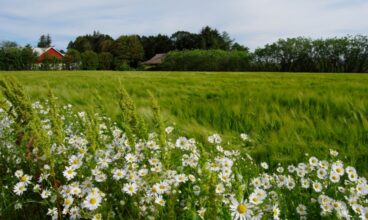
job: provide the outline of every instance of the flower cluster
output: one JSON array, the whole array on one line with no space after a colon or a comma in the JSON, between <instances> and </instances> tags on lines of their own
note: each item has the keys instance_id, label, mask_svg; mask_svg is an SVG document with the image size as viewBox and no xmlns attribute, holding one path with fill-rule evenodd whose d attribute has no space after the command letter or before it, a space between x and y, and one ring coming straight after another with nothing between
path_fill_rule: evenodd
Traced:
<instances>
[{"instance_id":1,"label":"flower cluster","mask_svg":"<svg viewBox=\"0 0 368 220\"><path fill-rule=\"evenodd\" d=\"M6 174L1 180L4 184L4 198L16 201L14 209L21 209L30 203L30 198L48 211L43 213L53 219L65 218L70 219L137 218L149 219L176 218L191 219L195 218L214 219L219 217L237 219L319 219L322 215L347 219L356 218L368 219L368 184L366 178L359 176L355 168L337 159L338 152L333 150L328 159L309 158L307 162L295 165L272 167L263 161L258 167L247 151L233 150L236 146L223 145L222 137L217 133L208 137L208 143L200 143L193 139L178 135L172 126L164 129L167 138L163 142L157 132L148 133L146 138L129 137L119 124L106 117L97 114L91 115L84 112L74 112L71 105L65 106L60 113L62 135L56 130L51 108L45 103L38 102L33 105L50 140L50 155L28 143L25 149L17 145L16 122L9 116L16 113L0 109L0 139L3 143L0 156L2 160L1 167L7 166ZM252 141L247 134L241 134L242 141Z\"/></svg>"}]
</instances>

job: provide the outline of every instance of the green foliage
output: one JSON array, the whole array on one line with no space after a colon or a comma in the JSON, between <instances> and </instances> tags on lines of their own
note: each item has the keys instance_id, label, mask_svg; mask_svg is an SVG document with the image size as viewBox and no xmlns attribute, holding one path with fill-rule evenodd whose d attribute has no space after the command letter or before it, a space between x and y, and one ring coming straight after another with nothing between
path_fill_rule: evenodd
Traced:
<instances>
[{"instance_id":1,"label":"green foliage","mask_svg":"<svg viewBox=\"0 0 368 220\"><path fill-rule=\"evenodd\" d=\"M185 50L200 49L201 47L201 36L198 34L192 33L185 31L178 31L171 35L171 41L173 42L175 50Z\"/></svg>"},{"instance_id":2,"label":"green foliage","mask_svg":"<svg viewBox=\"0 0 368 220\"><path fill-rule=\"evenodd\" d=\"M244 71L250 68L250 60L251 58L249 53L245 51L234 51L212 50L193 50L189 51L175 51L171 52L165 57L164 62L159 68L163 70L186 71Z\"/></svg>"},{"instance_id":3,"label":"green foliage","mask_svg":"<svg viewBox=\"0 0 368 220\"><path fill-rule=\"evenodd\" d=\"M154 36L143 36L139 39L142 43L144 50L144 56L146 60L147 60L151 58L156 54L161 53L166 53L174 49L174 46L172 41L168 36L159 34L160 35Z\"/></svg>"},{"instance_id":4,"label":"green foliage","mask_svg":"<svg viewBox=\"0 0 368 220\"><path fill-rule=\"evenodd\" d=\"M118 92L119 96L119 105L122 112L121 117L122 118L121 123L124 130L127 134L128 138L129 139L131 143L133 143L135 139L133 135L138 135L138 138L146 138L147 134L147 129L145 123L140 115L137 113L135 105L133 101L130 97L126 90L121 86L120 87Z\"/></svg>"},{"instance_id":5,"label":"green foliage","mask_svg":"<svg viewBox=\"0 0 368 220\"><path fill-rule=\"evenodd\" d=\"M28 70L32 69L33 65L37 58L36 54L34 53L29 45L27 45L27 46L23 48L13 47L4 47L0 48L0 70ZM9 43L8 45L14 45Z\"/></svg>"},{"instance_id":6,"label":"green foliage","mask_svg":"<svg viewBox=\"0 0 368 220\"><path fill-rule=\"evenodd\" d=\"M70 42L67 48L69 49L73 49L77 50L81 53L91 50L97 53L106 52L110 52L113 41L113 39L111 36L102 34L97 31L93 31L95 32L91 35L78 36L75 40Z\"/></svg>"},{"instance_id":7,"label":"green foliage","mask_svg":"<svg viewBox=\"0 0 368 220\"><path fill-rule=\"evenodd\" d=\"M40 66L40 70L60 70L62 66L61 61L57 58L53 56L50 56L46 54L45 57Z\"/></svg>"},{"instance_id":8,"label":"green foliage","mask_svg":"<svg viewBox=\"0 0 368 220\"><path fill-rule=\"evenodd\" d=\"M99 59L99 69L102 70L108 70L112 68L113 60L113 55L111 53L107 52L103 52L98 55Z\"/></svg>"},{"instance_id":9,"label":"green foliage","mask_svg":"<svg viewBox=\"0 0 368 220\"><path fill-rule=\"evenodd\" d=\"M54 139L55 140L51 140L58 145L64 144L63 143L65 136L63 128L63 122L61 118L60 108L61 107L57 105L56 100L56 99L50 88L47 89L49 89L48 96L48 101L50 109L50 118Z\"/></svg>"},{"instance_id":10,"label":"green foliage","mask_svg":"<svg viewBox=\"0 0 368 220\"><path fill-rule=\"evenodd\" d=\"M96 70L98 67L99 63L98 56L95 52L91 51L86 51L81 54L82 68L84 70Z\"/></svg>"},{"instance_id":11,"label":"green foliage","mask_svg":"<svg viewBox=\"0 0 368 220\"><path fill-rule=\"evenodd\" d=\"M265 45L263 48L258 48L254 53L254 59L253 69L261 71L273 71L296 72L368 72L368 36L352 36L345 37L313 40L309 38L297 37L299 38L293 38L281 39L274 43Z\"/></svg>"},{"instance_id":12,"label":"green foliage","mask_svg":"<svg viewBox=\"0 0 368 220\"><path fill-rule=\"evenodd\" d=\"M132 67L136 67L138 66L138 62L143 60L144 56L144 50L142 44L139 39L140 38L136 35L132 35L128 36L120 36L114 43L113 48L113 53L115 57L116 63L116 67L118 68L120 67L122 63L127 62Z\"/></svg>"},{"instance_id":13,"label":"green foliage","mask_svg":"<svg viewBox=\"0 0 368 220\"><path fill-rule=\"evenodd\" d=\"M81 62L81 57L80 52L74 49L68 49L68 50L64 57L63 58L64 68L67 70L77 70L80 68Z\"/></svg>"},{"instance_id":14,"label":"green foliage","mask_svg":"<svg viewBox=\"0 0 368 220\"><path fill-rule=\"evenodd\" d=\"M116 102L116 83L119 79L136 103L136 111L151 123L147 124L147 128L153 129L151 104L147 89L153 93L160 104L163 122L173 122L180 131L203 141L209 133L217 132L227 137L237 135L244 132L249 134L254 143L243 145L257 161L266 161L272 164L297 162L303 158L305 153L313 154L318 157L326 154L329 148L336 148L341 154L346 155L348 161L367 175L368 159L368 122L366 116L368 112L368 76L363 74L267 73L215 73L202 72L198 73L188 72L113 72L109 71L89 72L78 71L68 72L36 72L1 72L0 77L9 76L16 77L24 86L29 95L34 101L48 94L48 90L40 85L49 84L61 104L71 103L78 109L95 109L99 106L104 106L106 113L116 119L121 111ZM97 90L102 98L97 103L95 96Z\"/></svg>"},{"instance_id":15,"label":"green foliage","mask_svg":"<svg viewBox=\"0 0 368 220\"><path fill-rule=\"evenodd\" d=\"M42 48L46 48L51 47L52 40L49 34L45 35L41 35L38 43L37 46L38 47Z\"/></svg>"},{"instance_id":16,"label":"green foliage","mask_svg":"<svg viewBox=\"0 0 368 220\"><path fill-rule=\"evenodd\" d=\"M368 184L366 182L367 152L365 148L368 122L365 118L367 106L366 93L367 77L354 75L340 75L338 80L331 75L303 74L216 74L171 73L175 78L165 73L138 74L126 73L108 73L110 77L102 76L98 73L79 72L81 78L78 83L76 74L69 82L65 77L69 72L60 72L63 76L51 73L49 77L45 77L45 72L33 72L48 80L62 76L67 82L55 80L64 92L63 82L69 86L75 82L80 97L85 85L104 84L115 95L116 80L123 80L135 101L151 101L153 127L155 131L149 135L141 116L146 112L138 110L128 92L120 85L119 89L120 121L109 123L109 118L99 116L93 109L87 113L75 110L70 106L60 107L49 88L45 105L38 102L32 104L27 94L32 94L29 86L23 87L13 79L0 80L2 95L0 117L0 141L5 147L0 148L0 178L1 190L0 217L6 219L38 219L70 217L71 213L61 212L72 204L82 219L109 218L139 219L149 216L158 219L230 219L239 213L249 216L262 215L266 219L279 217L286 219L308 218L313 219L334 219L346 216L357 220L361 214L354 211L356 204L366 214ZM203 140L188 139L182 136L182 126L194 121L208 120L208 116L223 130L224 135L212 134L211 125L202 122L207 131ZM154 90L160 100L160 105L175 109L183 120L178 120L174 131L164 131L163 115L168 119L169 113L162 113L157 100L141 86ZM250 138L243 135L240 142L237 132L226 136L225 129L233 126L240 122L237 126L242 126L239 131L248 133ZM108 102L113 107L115 97L104 95L104 89L99 89L104 97L113 97ZM85 93L98 102L105 101L92 93ZM25 83L30 83L26 73L18 73ZM186 134L197 133L196 126L192 124ZM167 82L176 82L175 86L167 87ZM38 89L43 80L36 79ZM345 89L347 79L351 85ZM329 211L322 212L328 204ZM359 165L358 171L351 164ZM58 86L51 86L57 92Z\"/></svg>"},{"instance_id":17,"label":"green foliage","mask_svg":"<svg viewBox=\"0 0 368 220\"><path fill-rule=\"evenodd\" d=\"M227 50L231 49L232 41L227 33L225 32L221 35L217 29L213 29L208 26L207 26L203 28L202 29L200 33L201 41L201 49L218 49Z\"/></svg>"},{"instance_id":18,"label":"green foliage","mask_svg":"<svg viewBox=\"0 0 368 220\"><path fill-rule=\"evenodd\" d=\"M153 120L154 128L156 129L156 133L159 135L159 139L161 146L166 146L166 137L165 126L163 121L161 112L159 104L157 100L152 93L149 93L151 100L151 105L153 112Z\"/></svg>"},{"instance_id":19,"label":"green foliage","mask_svg":"<svg viewBox=\"0 0 368 220\"><path fill-rule=\"evenodd\" d=\"M50 141L47 135L42 126L41 120L35 112L32 106L31 102L29 98L25 93L22 87L15 79L11 79L5 80L2 79L0 82L0 86L2 90L3 97L11 103L8 110L10 116L11 115L16 123L15 124L14 131L17 138L16 143L24 154L23 157L28 160L32 160L31 155L32 150L36 149L39 153L39 156L45 156L45 160L49 161L51 166L52 176L54 173L54 162L51 156Z\"/></svg>"}]
</instances>

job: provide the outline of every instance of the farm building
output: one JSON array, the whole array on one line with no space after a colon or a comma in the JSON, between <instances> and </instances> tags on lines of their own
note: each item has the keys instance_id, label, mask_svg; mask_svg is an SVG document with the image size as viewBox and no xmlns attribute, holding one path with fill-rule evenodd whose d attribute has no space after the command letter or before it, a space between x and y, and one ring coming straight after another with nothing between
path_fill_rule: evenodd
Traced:
<instances>
[{"instance_id":1,"label":"farm building","mask_svg":"<svg viewBox=\"0 0 368 220\"><path fill-rule=\"evenodd\" d=\"M166 57L166 53L160 53L162 54L157 54L150 59L144 62L142 62L142 64L149 65L157 65L162 64L165 57Z\"/></svg>"},{"instance_id":2,"label":"farm building","mask_svg":"<svg viewBox=\"0 0 368 220\"><path fill-rule=\"evenodd\" d=\"M38 69L42 68L45 61L47 58L48 64L50 69L58 70L62 69L62 62L61 62L64 56L64 54L63 54L54 48L52 47L48 47L50 48L35 48L34 47L33 52L37 54L37 59L35 63L35 68Z\"/></svg>"},{"instance_id":3,"label":"farm building","mask_svg":"<svg viewBox=\"0 0 368 220\"><path fill-rule=\"evenodd\" d=\"M38 59L37 59L36 63L42 63L46 58L47 57L52 58L56 58L56 59L61 61L64 56L62 53L55 49L51 47L47 48L34 48L33 51L34 52L38 55Z\"/></svg>"}]
</instances>

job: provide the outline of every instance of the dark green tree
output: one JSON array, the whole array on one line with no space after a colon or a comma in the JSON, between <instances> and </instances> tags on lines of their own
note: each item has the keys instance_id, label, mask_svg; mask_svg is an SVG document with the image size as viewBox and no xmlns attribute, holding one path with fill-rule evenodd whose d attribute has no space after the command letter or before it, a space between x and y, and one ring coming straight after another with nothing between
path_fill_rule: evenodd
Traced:
<instances>
[{"instance_id":1,"label":"dark green tree","mask_svg":"<svg viewBox=\"0 0 368 220\"><path fill-rule=\"evenodd\" d=\"M99 63L98 56L95 52L91 51L86 51L81 54L82 68L84 70L96 70L98 67Z\"/></svg>"},{"instance_id":2,"label":"dark green tree","mask_svg":"<svg viewBox=\"0 0 368 220\"><path fill-rule=\"evenodd\" d=\"M51 39L50 35L48 34L46 35L41 35L41 36L37 45L38 47L42 48L46 48L51 47L52 40Z\"/></svg>"},{"instance_id":3,"label":"dark green tree","mask_svg":"<svg viewBox=\"0 0 368 220\"><path fill-rule=\"evenodd\" d=\"M171 35L171 38L170 38L173 43L175 49L178 50L186 50L197 49L201 48L201 39L200 35L192 33L185 31L178 31Z\"/></svg>"},{"instance_id":4,"label":"dark green tree","mask_svg":"<svg viewBox=\"0 0 368 220\"><path fill-rule=\"evenodd\" d=\"M69 70L75 70L80 69L81 63L81 57L80 52L74 49L69 49L63 58L64 68L64 69Z\"/></svg>"},{"instance_id":5,"label":"dark green tree","mask_svg":"<svg viewBox=\"0 0 368 220\"><path fill-rule=\"evenodd\" d=\"M114 60L116 70L121 64L122 64L127 62L130 66L134 68L138 66L139 61L142 61L144 57L144 50L142 44L139 39L140 38L136 35L131 35L127 36L121 36L114 42L113 51L113 55L115 56Z\"/></svg>"},{"instance_id":6,"label":"dark green tree","mask_svg":"<svg viewBox=\"0 0 368 220\"><path fill-rule=\"evenodd\" d=\"M98 55L99 59L99 69L102 70L108 70L112 69L113 59L113 55L111 53L107 52L103 52Z\"/></svg>"},{"instance_id":7,"label":"dark green tree","mask_svg":"<svg viewBox=\"0 0 368 220\"><path fill-rule=\"evenodd\" d=\"M143 46L144 50L145 59L149 59L155 55L155 54L162 53L166 53L174 49L174 47L173 43L169 37L168 36L159 34L160 35L154 36L144 36L140 38L141 42Z\"/></svg>"},{"instance_id":8,"label":"dark green tree","mask_svg":"<svg viewBox=\"0 0 368 220\"><path fill-rule=\"evenodd\" d=\"M21 49L21 55L20 53L21 58L22 68L20 69L26 70L30 70L34 67L33 66L37 59L37 54L33 52L32 47L30 45L26 45L25 47Z\"/></svg>"}]
</instances>

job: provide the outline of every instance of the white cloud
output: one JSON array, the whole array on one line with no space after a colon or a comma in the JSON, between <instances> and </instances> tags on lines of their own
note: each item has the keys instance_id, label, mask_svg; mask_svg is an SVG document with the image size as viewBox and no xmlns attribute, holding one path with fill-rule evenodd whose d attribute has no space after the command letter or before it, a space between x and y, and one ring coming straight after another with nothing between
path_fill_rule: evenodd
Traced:
<instances>
[{"instance_id":1,"label":"white cloud","mask_svg":"<svg viewBox=\"0 0 368 220\"><path fill-rule=\"evenodd\" d=\"M0 38L10 40L20 40L35 44L42 33L50 33L56 46L60 48L66 48L68 40L74 40L76 36L93 32L95 30L117 37L122 34L154 34L163 33L169 35L178 30L185 30L197 32L205 25L209 25L222 31L226 31L239 42L248 46L253 49L281 38L300 36L304 36L316 38L338 36L350 34L368 34L368 24L364 20L368 7L368 2L363 0L249 0L204 0L200 1L190 0L185 1L155 0L148 1L138 0L107 0L103 1L97 0L65 0L61 1L49 0L14 0L2 4L0 11Z\"/></svg>"}]
</instances>

